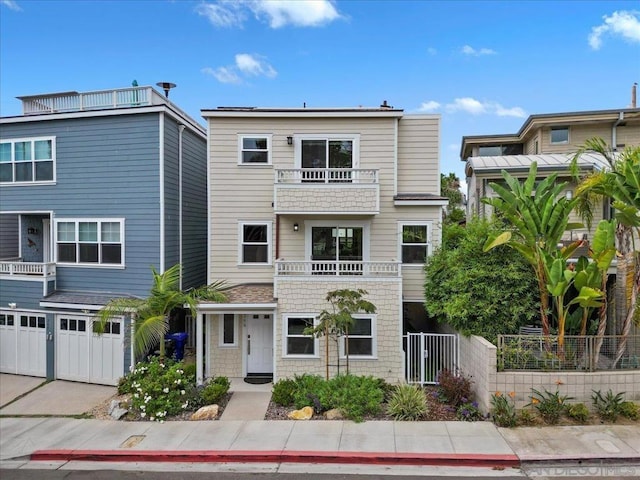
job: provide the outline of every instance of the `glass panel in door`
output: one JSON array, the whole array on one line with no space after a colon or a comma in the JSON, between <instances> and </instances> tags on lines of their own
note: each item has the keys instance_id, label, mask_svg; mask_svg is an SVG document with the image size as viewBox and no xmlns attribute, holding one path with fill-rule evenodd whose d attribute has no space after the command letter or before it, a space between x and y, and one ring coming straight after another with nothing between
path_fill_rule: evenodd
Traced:
<instances>
[{"instance_id":1,"label":"glass panel in door","mask_svg":"<svg viewBox=\"0 0 640 480\"><path fill-rule=\"evenodd\" d=\"M340 183L351 182L351 169L353 165L352 158L353 142L349 140L334 140L329 142L329 150L328 167L331 169L341 169L339 170L331 170L329 181L333 183ZM342 170L342 169L348 169L348 171Z\"/></svg>"},{"instance_id":2,"label":"glass panel in door","mask_svg":"<svg viewBox=\"0 0 640 480\"><path fill-rule=\"evenodd\" d=\"M355 275L362 274L363 246L363 227L346 227L332 226L330 227L312 227L312 261L321 263L313 263L313 274L348 275Z\"/></svg>"},{"instance_id":3,"label":"glass panel in door","mask_svg":"<svg viewBox=\"0 0 640 480\"><path fill-rule=\"evenodd\" d=\"M325 169L327 162L327 144L326 140L301 140L302 154L301 163L302 169L313 169L309 171L303 171L302 176L302 182L324 183L325 179L325 170L315 170L318 169Z\"/></svg>"}]
</instances>

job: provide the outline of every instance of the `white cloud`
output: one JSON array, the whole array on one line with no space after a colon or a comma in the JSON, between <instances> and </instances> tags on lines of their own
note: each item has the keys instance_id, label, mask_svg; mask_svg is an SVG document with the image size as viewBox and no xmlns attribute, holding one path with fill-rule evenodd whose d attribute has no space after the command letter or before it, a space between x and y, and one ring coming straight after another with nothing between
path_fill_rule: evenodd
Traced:
<instances>
[{"instance_id":1,"label":"white cloud","mask_svg":"<svg viewBox=\"0 0 640 480\"><path fill-rule=\"evenodd\" d=\"M614 36L619 36L631 42L640 42L640 21L638 12L626 11L616 11L610 16L603 16L604 22L603 24L593 27L591 33L588 38L588 42L592 49L597 50L601 48L602 44L602 36L606 34Z\"/></svg>"},{"instance_id":2,"label":"white cloud","mask_svg":"<svg viewBox=\"0 0 640 480\"><path fill-rule=\"evenodd\" d=\"M201 70L202 73L212 76L222 83L235 84L240 84L244 83L243 77L256 77L263 76L269 78L275 78L278 72L266 61L265 57L255 54L240 53L235 55L235 64L216 68L206 67Z\"/></svg>"},{"instance_id":3,"label":"white cloud","mask_svg":"<svg viewBox=\"0 0 640 480\"><path fill-rule=\"evenodd\" d=\"M491 49L487 48L474 49L474 48L468 45L466 45L462 47L461 52L466 55L473 56L493 55L497 53L497 52Z\"/></svg>"},{"instance_id":4,"label":"white cloud","mask_svg":"<svg viewBox=\"0 0 640 480\"><path fill-rule=\"evenodd\" d=\"M418 110L424 112L431 112L436 110L440 108L441 104L435 101L430 101L426 102L423 102L419 108Z\"/></svg>"},{"instance_id":5,"label":"white cloud","mask_svg":"<svg viewBox=\"0 0 640 480\"><path fill-rule=\"evenodd\" d=\"M456 98L453 102L446 105L445 107L446 111L450 113L454 113L458 111L463 111L475 115L486 113L486 105L479 101L473 98L469 97L465 97L461 98Z\"/></svg>"},{"instance_id":6,"label":"white cloud","mask_svg":"<svg viewBox=\"0 0 640 480\"><path fill-rule=\"evenodd\" d=\"M459 151L460 147L460 144L449 144L448 148L452 151Z\"/></svg>"},{"instance_id":7,"label":"white cloud","mask_svg":"<svg viewBox=\"0 0 640 480\"><path fill-rule=\"evenodd\" d=\"M235 71L231 68L225 67L221 67L214 69L210 67L206 67L201 70L204 74L212 76L217 79L221 83L238 84L242 83L242 81Z\"/></svg>"},{"instance_id":8,"label":"white cloud","mask_svg":"<svg viewBox=\"0 0 640 480\"><path fill-rule=\"evenodd\" d=\"M502 117L507 116L521 118L525 118L527 115L525 111L520 107L513 107L507 108L496 102L482 102L471 97L464 97L460 98L457 98L444 106L445 111L449 113L464 112L473 115L480 115L487 114L500 116ZM428 102L432 104L437 102Z\"/></svg>"},{"instance_id":9,"label":"white cloud","mask_svg":"<svg viewBox=\"0 0 640 480\"><path fill-rule=\"evenodd\" d=\"M265 76L269 78L274 78L277 74L276 70L269 64L261 56L242 53L235 56L236 66L239 71L247 75L254 76Z\"/></svg>"},{"instance_id":10,"label":"white cloud","mask_svg":"<svg viewBox=\"0 0 640 480\"><path fill-rule=\"evenodd\" d=\"M199 4L195 9L198 14L205 17L216 27L241 27L246 17L246 15L241 8L241 3L222 1L215 4L205 3Z\"/></svg>"},{"instance_id":11,"label":"white cloud","mask_svg":"<svg viewBox=\"0 0 640 480\"><path fill-rule=\"evenodd\" d=\"M271 28L275 29L290 25L300 27L315 27L327 24L342 17L331 0L218 0L213 3L204 3L196 6L196 13L206 17L215 27L241 27L251 12L255 18L269 24Z\"/></svg>"},{"instance_id":12,"label":"white cloud","mask_svg":"<svg viewBox=\"0 0 640 480\"><path fill-rule=\"evenodd\" d=\"M12 10L17 11L21 11L22 9L17 3L15 0L0 0L0 4L5 6Z\"/></svg>"}]
</instances>

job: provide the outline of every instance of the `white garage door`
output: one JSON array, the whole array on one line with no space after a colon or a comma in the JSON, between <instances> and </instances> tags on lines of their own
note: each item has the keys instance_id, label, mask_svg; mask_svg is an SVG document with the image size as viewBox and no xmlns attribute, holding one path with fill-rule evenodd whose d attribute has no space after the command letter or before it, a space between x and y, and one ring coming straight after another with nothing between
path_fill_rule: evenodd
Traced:
<instances>
[{"instance_id":1,"label":"white garage door","mask_svg":"<svg viewBox=\"0 0 640 480\"><path fill-rule=\"evenodd\" d=\"M117 385L119 378L123 376L124 368L124 334L123 321L119 319L114 319L106 324L105 332L100 335L94 333L92 317L61 315L57 315L56 356L56 378L99 384Z\"/></svg>"},{"instance_id":2,"label":"white garage door","mask_svg":"<svg viewBox=\"0 0 640 480\"><path fill-rule=\"evenodd\" d=\"M0 312L0 372L42 377L46 377L46 316L27 312Z\"/></svg>"}]
</instances>

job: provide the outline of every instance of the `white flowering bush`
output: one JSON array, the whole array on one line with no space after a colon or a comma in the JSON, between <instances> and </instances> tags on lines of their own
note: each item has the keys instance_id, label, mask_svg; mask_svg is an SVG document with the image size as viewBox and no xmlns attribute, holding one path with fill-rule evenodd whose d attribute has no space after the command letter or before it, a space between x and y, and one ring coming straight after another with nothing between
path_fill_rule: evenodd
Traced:
<instances>
[{"instance_id":1,"label":"white flowering bush","mask_svg":"<svg viewBox=\"0 0 640 480\"><path fill-rule=\"evenodd\" d=\"M186 411L192 411L196 406L196 402L188 392L194 391L195 383L195 372L193 368L184 366L183 362L175 362L169 359L160 360L156 357L152 357L148 362L141 362L136 365L129 374L122 378L119 385L119 393L131 393L131 401L130 408L131 412L151 421L163 422L167 416L174 416Z\"/></svg>"}]
</instances>

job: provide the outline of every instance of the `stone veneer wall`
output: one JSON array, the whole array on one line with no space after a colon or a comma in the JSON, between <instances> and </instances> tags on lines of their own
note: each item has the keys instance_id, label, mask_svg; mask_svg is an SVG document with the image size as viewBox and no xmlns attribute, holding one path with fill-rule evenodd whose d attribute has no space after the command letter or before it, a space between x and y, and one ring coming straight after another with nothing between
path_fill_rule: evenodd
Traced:
<instances>
[{"instance_id":1,"label":"stone veneer wall","mask_svg":"<svg viewBox=\"0 0 640 480\"><path fill-rule=\"evenodd\" d=\"M211 374L213 377L224 376L231 378L242 377L242 368L243 364L241 338L242 340L243 319L241 315L237 322L238 333L237 331L238 346L227 346L219 347L220 328L219 323L222 316L216 314L208 315L207 327L210 346L209 360L211 367Z\"/></svg>"},{"instance_id":2,"label":"stone veneer wall","mask_svg":"<svg viewBox=\"0 0 640 480\"><path fill-rule=\"evenodd\" d=\"M546 389L551 392L558 390L563 395L574 397L570 402L575 403L582 402L591 407L592 390L600 390L604 393L611 389L614 394L625 392L624 396L626 400L640 401L640 370L623 370L588 372L556 371L552 372L534 371L517 371L497 372L497 348L485 339L477 336L465 337L460 334L460 368L463 374L471 377L480 409L485 412L490 411L490 399L492 394L498 391L504 394L514 391L516 408L521 408L531 401L532 388L542 392Z\"/></svg>"},{"instance_id":3,"label":"stone veneer wall","mask_svg":"<svg viewBox=\"0 0 640 480\"><path fill-rule=\"evenodd\" d=\"M350 373L361 375L369 375L382 378L391 383L400 383L404 381L404 360L402 347L401 290L400 278L380 281L314 281L291 280L280 278L277 285L278 307L278 316L276 321L275 344L275 354L276 370L274 380L291 377L307 373L325 376L325 337L319 339L318 355L311 358L286 358L283 349L283 317L288 314L317 314L321 311L330 307L325 298L327 292L338 289L351 289L362 288L368 292L366 298L376 306L376 333L377 359L358 359L350 357ZM335 342L330 339L330 366L337 363ZM340 359L341 373L346 371L346 359ZM336 367L330 367L330 376L336 375Z\"/></svg>"}]
</instances>

